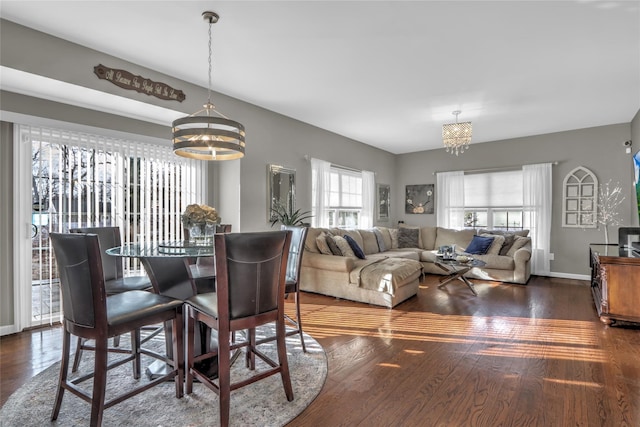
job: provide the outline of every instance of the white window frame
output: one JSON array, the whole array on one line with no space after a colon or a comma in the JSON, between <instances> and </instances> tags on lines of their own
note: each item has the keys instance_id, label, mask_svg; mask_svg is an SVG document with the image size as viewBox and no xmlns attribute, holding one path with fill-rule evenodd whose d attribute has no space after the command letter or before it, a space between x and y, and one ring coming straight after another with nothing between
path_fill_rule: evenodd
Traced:
<instances>
[{"instance_id":1,"label":"white window frame","mask_svg":"<svg viewBox=\"0 0 640 427\"><path fill-rule=\"evenodd\" d=\"M13 162L15 170L14 191L14 205L13 209L15 237L14 248L14 305L15 309L13 326L3 329L2 333L13 333L38 324L49 324L58 319L49 319L39 322L32 322L32 294L31 290L32 276L31 268L32 244L31 240L32 208L32 146L31 141L21 141L19 125L40 126L96 135L107 138L123 139L130 142L132 147L143 143L167 146L170 150L170 142L166 140L104 129L17 114L5 114L3 120L14 122L14 153ZM197 182L193 182L195 198L198 202L202 202L206 196L208 179L206 166L204 167Z\"/></svg>"}]
</instances>

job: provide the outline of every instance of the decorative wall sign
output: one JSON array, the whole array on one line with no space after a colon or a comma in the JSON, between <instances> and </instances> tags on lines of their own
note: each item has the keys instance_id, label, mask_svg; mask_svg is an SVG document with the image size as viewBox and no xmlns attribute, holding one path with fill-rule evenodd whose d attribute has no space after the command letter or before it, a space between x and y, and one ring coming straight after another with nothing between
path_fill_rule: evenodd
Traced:
<instances>
[{"instance_id":1,"label":"decorative wall sign","mask_svg":"<svg viewBox=\"0 0 640 427\"><path fill-rule=\"evenodd\" d=\"M101 79L107 80L120 87L128 90L132 90L162 99L167 100L173 100L182 102L186 97L182 90L177 90L164 83L159 82L155 82L147 78L133 74L125 70L113 69L100 64L94 67L94 73Z\"/></svg>"},{"instance_id":2,"label":"decorative wall sign","mask_svg":"<svg viewBox=\"0 0 640 427\"><path fill-rule=\"evenodd\" d=\"M423 185L406 185L405 209L405 213L410 214L434 214L434 184L425 184Z\"/></svg>"},{"instance_id":3,"label":"decorative wall sign","mask_svg":"<svg viewBox=\"0 0 640 427\"><path fill-rule=\"evenodd\" d=\"M378 208L377 217L378 221L384 222L389 221L390 203L390 185L384 184L378 184L377 189L378 190L377 194Z\"/></svg>"}]
</instances>

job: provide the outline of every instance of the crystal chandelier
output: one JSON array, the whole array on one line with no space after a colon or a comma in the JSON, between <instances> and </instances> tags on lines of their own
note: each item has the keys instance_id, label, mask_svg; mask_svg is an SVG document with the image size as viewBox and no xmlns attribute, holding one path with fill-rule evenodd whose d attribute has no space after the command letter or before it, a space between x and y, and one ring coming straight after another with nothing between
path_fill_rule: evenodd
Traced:
<instances>
[{"instance_id":1,"label":"crystal chandelier","mask_svg":"<svg viewBox=\"0 0 640 427\"><path fill-rule=\"evenodd\" d=\"M211 102L212 49L212 37L211 26L219 20L219 15L214 12L205 11L201 14L205 20L209 22L208 67L209 74L208 87L208 98L207 103L203 105L204 109L186 117L175 120L172 125L172 139L174 153L180 156L190 158L202 160L230 160L243 158L245 150L245 133L244 126L238 122L229 119L218 111Z\"/></svg>"},{"instance_id":2,"label":"crystal chandelier","mask_svg":"<svg viewBox=\"0 0 640 427\"><path fill-rule=\"evenodd\" d=\"M443 142L447 152L455 153L457 156L462 153L469 147L472 135L472 122L466 122L458 123L458 116L462 111L456 110L451 113L456 116L456 123L444 124L442 128L442 134Z\"/></svg>"}]
</instances>

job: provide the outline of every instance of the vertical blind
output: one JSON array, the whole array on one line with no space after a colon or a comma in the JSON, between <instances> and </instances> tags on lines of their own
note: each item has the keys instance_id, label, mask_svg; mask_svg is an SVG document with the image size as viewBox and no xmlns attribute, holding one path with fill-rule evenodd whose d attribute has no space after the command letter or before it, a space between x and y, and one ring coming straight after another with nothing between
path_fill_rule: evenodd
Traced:
<instances>
[{"instance_id":1,"label":"vertical blind","mask_svg":"<svg viewBox=\"0 0 640 427\"><path fill-rule=\"evenodd\" d=\"M175 156L168 143L164 146L152 143L121 139L80 132L21 125L19 129L20 142L31 144L32 160L32 322L40 323L58 316L59 304L56 304L57 276L48 237L48 232L65 232L74 227L120 226L123 243L149 243L182 238L181 213L188 204L202 202L205 193L206 177L206 163ZM125 261L125 273L140 270L139 262L135 259Z\"/></svg>"}]
</instances>

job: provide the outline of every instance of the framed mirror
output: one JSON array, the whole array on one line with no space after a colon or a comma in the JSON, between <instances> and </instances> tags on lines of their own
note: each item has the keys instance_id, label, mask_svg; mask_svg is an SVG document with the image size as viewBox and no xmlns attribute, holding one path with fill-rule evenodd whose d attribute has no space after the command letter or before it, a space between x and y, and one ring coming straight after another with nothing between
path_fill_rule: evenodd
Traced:
<instances>
[{"instance_id":1,"label":"framed mirror","mask_svg":"<svg viewBox=\"0 0 640 427\"><path fill-rule=\"evenodd\" d=\"M277 165L269 164L267 171L268 176L267 179L268 188L267 192L268 196L268 220L272 222L275 218L273 214L273 209L280 209L284 208L287 212L291 212L295 211L295 169Z\"/></svg>"}]
</instances>

